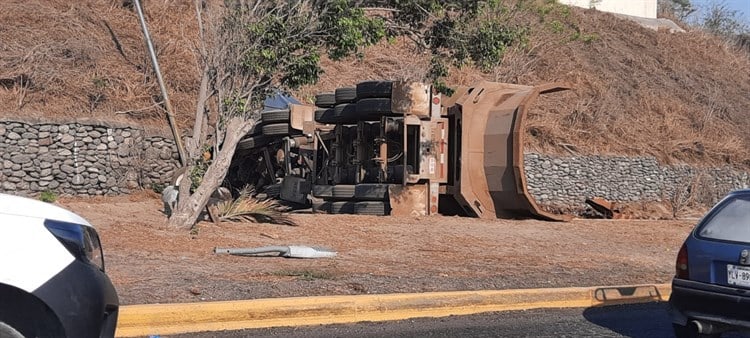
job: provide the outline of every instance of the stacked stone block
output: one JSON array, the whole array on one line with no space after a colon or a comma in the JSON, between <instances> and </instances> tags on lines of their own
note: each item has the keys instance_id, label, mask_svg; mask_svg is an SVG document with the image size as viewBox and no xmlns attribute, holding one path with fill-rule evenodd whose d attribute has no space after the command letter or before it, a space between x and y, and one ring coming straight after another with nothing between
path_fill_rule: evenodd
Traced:
<instances>
[{"instance_id":1,"label":"stacked stone block","mask_svg":"<svg viewBox=\"0 0 750 338\"><path fill-rule=\"evenodd\" d=\"M169 133L162 131L148 131L141 127L96 120L51 121L27 119L28 120L0 120L0 191L19 195L36 196L45 191L63 195L88 196L126 194L136 190L170 182L174 171L179 164L176 148ZM526 153L524 163L529 191L539 204L558 206L582 207L586 198L601 197L614 202L631 202L668 201L679 194L691 194L707 205L714 203L729 191L750 186L750 176L747 172L728 167L712 168L697 168L689 166L662 166L652 157L592 156L554 156L532 153Z\"/></svg>"},{"instance_id":2,"label":"stacked stone block","mask_svg":"<svg viewBox=\"0 0 750 338\"><path fill-rule=\"evenodd\" d=\"M588 156L562 157L531 153L526 153L524 159L524 167L527 178L528 190L538 203L545 205L579 207L584 206L586 198L601 197L614 202L636 202L669 201L677 194L692 194L701 203L711 205L730 191L750 187L749 173L729 167L709 168L698 168L685 165L662 166L652 157Z\"/></svg>"},{"instance_id":3,"label":"stacked stone block","mask_svg":"<svg viewBox=\"0 0 750 338\"><path fill-rule=\"evenodd\" d=\"M34 120L22 121L2 120L0 124L0 152L2 159L0 175L0 191L20 195L35 196L44 191L49 191L58 194L82 196L109 195L129 193L136 189L170 181L172 173L178 164L173 142L161 135L149 135L141 128L100 121L79 120L54 123Z\"/></svg>"}]
</instances>

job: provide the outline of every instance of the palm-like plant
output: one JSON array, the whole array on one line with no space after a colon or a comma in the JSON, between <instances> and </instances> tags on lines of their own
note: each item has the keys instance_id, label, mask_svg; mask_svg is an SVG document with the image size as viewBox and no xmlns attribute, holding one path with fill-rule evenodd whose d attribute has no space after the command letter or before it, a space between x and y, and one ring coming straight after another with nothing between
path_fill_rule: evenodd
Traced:
<instances>
[{"instance_id":1,"label":"palm-like plant","mask_svg":"<svg viewBox=\"0 0 750 338\"><path fill-rule=\"evenodd\" d=\"M219 219L222 221L229 221L242 222L247 221L257 223L271 223L278 224L295 225L292 219L278 210L280 206L276 200L271 199L259 200L254 197L254 189L246 186L239 192L239 196L233 200L221 201L215 205L218 209Z\"/></svg>"}]
</instances>

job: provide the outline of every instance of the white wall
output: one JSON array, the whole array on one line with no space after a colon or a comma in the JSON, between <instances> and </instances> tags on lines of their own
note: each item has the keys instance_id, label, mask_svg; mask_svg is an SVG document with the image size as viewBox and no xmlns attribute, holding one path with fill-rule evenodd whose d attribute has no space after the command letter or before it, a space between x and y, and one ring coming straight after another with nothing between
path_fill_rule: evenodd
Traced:
<instances>
[{"instance_id":1,"label":"white wall","mask_svg":"<svg viewBox=\"0 0 750 338\"><path fill-rule=\"evenodd\" d=\"M586 8L595 8L601 11L616 13L647 18L656 18L657 10L657 0L560 0L559 2L563 4L576 6Z\"/></svg>"}]
</instances>

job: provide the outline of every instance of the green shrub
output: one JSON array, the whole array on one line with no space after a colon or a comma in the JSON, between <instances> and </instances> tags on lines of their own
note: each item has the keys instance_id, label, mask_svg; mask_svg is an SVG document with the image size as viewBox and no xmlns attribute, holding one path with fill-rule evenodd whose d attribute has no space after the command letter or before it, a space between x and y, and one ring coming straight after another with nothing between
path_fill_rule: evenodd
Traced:
<instances>
[{"instance_id":1,"label":"green shrub","mask_svg":"<svg viewBox=\"0 0 750 338\"><path fill-rule=\"evenodd\" d=\"M49 203L54 203L57 199L57 194L49 190L46 190L39 195L39 200Z\"/></svg>"},{"instance_id":2,"label":"green shrub","mask_svg":"<svg viewBox=\"0 0 750 338\"><path fill-rule=\"evenodd\" d=\"M558 33L558 34L563 32L564 30L564 26L560 21L556 20L549 22L549 26L553 33Z\"/></svg>"},{"instance_id":3,"label":"green shrub","mask_svg":"<svg viewBox=\"0 0 750 338\"><path fill-rule=\"evenodd\" d=\"M585 34L581 36L581 40L585 43L590 43L599 39L599 35L595 33L591 33L593 34Z\"/></svg>"},{"instance_id":4,"label":"green shrub","mask_svg":"<svg viewBox=\"0 0 750 338\"><path fill-rule=\"evenodd\" d=\"M159 183L155 183L151 185L151 188L155 193L160 194L161 194L166 186L167 185Z\"/></svg>"},{"instance_id":5,"label":"green shrub","mask_svg":"<svg viewBox=\"0 0 750 338\"><path fill-rule=\"evenodd\" d=\"M482 22L476 30L472 31L467 48L473 62L483 70L487 71L500 64L504 53L509 46L518 43L524 46L527 32L525 28L508 26L503 23L489 21L491 22Z\"/></svg>"}]
</instances>

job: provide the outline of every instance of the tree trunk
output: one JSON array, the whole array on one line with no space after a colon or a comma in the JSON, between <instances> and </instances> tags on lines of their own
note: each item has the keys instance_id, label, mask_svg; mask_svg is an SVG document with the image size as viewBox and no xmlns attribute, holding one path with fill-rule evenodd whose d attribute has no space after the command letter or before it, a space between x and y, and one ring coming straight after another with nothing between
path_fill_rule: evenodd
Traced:
<instances>
[{"instance_id":1,"label":"tree trunk","mask_svg":"<svg viewBox=\"0 0 750 338\"><path fill-rule=\"evenodd\" d=\"M199 186L193 194L185 198L181 195L177 208L173 213L169 220L168 224L173 227L190 229L198 220L198 218L205 207L211 195L221 184L227 173L236 149L238 142L251 130L255 123L253 120L245 120L239 117L233 117L227 124L225 130L225 135L222 148L214 154L213 160L209 166ZM189 181L183 184L189 184Z\"/></svg>"},{"instance_id":2,"label":"tree trunk","mask_svg":"<svg viewBox=\"0 0 750 338\"><path fill-rule=\"evenodd\" d=\"M201 77L201 82L200 84L195 117L195 122L193 128L192 142L187 151L191 159L193 159L200 155L200 150L205 141L207 128L204 127L208 122L206 116L206 104L209 97L209 81L210 75L208 66L205 66Z\"/></svg>"}]
</instances>

